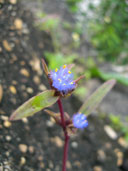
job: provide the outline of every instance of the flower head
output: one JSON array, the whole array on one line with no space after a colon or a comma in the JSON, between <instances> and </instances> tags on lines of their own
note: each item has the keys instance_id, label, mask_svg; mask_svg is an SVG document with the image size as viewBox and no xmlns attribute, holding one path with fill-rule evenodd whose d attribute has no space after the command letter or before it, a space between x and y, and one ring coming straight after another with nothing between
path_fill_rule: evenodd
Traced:
<instances>
[{"instance_id":1,"label":"flower head","mask_svg":"<svg viewBox=\"0 0 128 171\"><path fill-rule=\"evenodd\" d=\"M52 87L54 87L58 91L64 94L66 94L71 91L75 89L76 85L76 84L73 80L73 75L66 65L62 65L64 66L59 69L57 67L55 70L50 72L50 77L52 81Z\"/></svg>"},{"instance_id":2,"label":"flower head","mask_svg":"<svg viewBox=\"0 0 128 171\"><path fill-rule=\"evenodd\" d=\"M82 129L83 128L87 127L88 125L87 117L83 114L82 113L78 113L73 116L73 121L72 119L74 127Z\"/></svg>"}]
</instances>

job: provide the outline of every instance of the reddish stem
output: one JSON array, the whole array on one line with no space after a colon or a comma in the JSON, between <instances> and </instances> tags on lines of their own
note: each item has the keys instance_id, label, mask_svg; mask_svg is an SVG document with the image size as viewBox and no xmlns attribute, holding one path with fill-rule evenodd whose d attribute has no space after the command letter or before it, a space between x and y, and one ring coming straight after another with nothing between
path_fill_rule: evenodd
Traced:
<instances>
[{"instance_id":1,"label":"reddish stem","mask_svg":"<svg viewBox=\"0 0 128 171\"><path fill-rule=\"evenodd\" d=\"M58 99L58 102L57 100L59 108L61 117L61 123L64 130L65 130L66 126L64 116L64 112L62 104L60 99Z\"/></svg>"},{"instance_id":2,"label":"reddish stem","mask_svg":"<svg viewBox=\"0 0 128 171\"><path fill-rule=\"evenodd\" d=\"M68 151L69 141L69 137L66 129L66 125L64 117L64 113L62 104L60 98L58 101L58 104L61 116L61 124L64 132L65 140L64 148L63 159L62 167L62 171L66 171L66 163L68 156Z\"/></svg>"},{"instance_id":3,"label":"reddish stem","mask_svg":"<svg viewBox=\"0 0 128 171\"><path fill-rule=\"evenodd\" d=\"M66 162L68 157L68 153L69 139L69 135L68 137L67 132L65 132L65 141L64 148L63 161L62 171L66 171Z\"/></svg>"}]
</instances>

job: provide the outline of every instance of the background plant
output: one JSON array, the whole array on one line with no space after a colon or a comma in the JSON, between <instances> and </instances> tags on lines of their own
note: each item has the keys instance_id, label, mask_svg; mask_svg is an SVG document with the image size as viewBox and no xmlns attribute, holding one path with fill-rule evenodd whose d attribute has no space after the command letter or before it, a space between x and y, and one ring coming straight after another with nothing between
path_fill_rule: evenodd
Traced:
<instances>
[{"instance_id":1,"label":"background plant","mask_svg":"<svg viewBox=\"0 0 128 171\"><path fill-rule=\"evenodd\" d=\"M53 71L49 71L46 64L44 60L42 60L44 71L49 81L51 88L51 90L47 90L33 97L22 105L11 115L10 120L16 120L21 119L25 117L31 116L37 112L43 109L52 105L57 102L58 103L59 113L55 113L51 111L47 110L45 110L48 114L54 118L56 122L63 130L65 139L64 150L62 166L62 171L66 171L66 163L68 155L68 151L69 141L70 136L76 133L77 129L83 129L88 126L87 116L93 111L115 84L115 80L110 80L106 82L99 88L85 101L76 114L75 114L71 117L69 114L64 111L61 99L66 97L70 95L74 90L76 88L78 81L84 76L82 76L75 80L73 80L73 75L70 70L71 67L72 69L72 65L64 65L59 69L57 68Z\"/></svg>"}]
</instances>

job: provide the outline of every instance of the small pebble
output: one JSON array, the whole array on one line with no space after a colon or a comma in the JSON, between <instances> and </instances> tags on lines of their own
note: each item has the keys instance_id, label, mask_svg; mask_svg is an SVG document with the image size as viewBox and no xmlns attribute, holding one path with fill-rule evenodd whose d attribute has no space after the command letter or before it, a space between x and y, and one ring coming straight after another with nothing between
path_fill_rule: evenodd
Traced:
<instances>
[{"instance_id":1,"label":"small pebble","mask_svg":"<svg viewBox=\"0 0 128 171\"><path fill-rule=\"evenodd\" d=\"M105 125L104 128L105 131L110 138L114 140L117 139L118 135L117 134L109 125Z\"/></svg>"},{"instance_id":2,"label":"small pebble","mask_svg":"<svg viewBox=\"0 0 128 171\"><path fill-rule=\"evenodd\" d=\"M52 140L56 145L58 147L62 147L63 146L63 142L60 137L56 136L57 137L52 138Z\"/></svg>"},{"instance_id":3,"label":"small pebble","mask_svg":"<svg viewBox=\"0 0 128 171\"><path fill-rule=\"evenodd\" d=\"M21 74L27 77L29 77L30 74L29 73L25 68L22 68L20 71Z\"/></svg>"},{"instance_id":4,"label":"small pebble","mask_svg":"<svg viewBox=\"0 0 128 171\"><path fill-rule=\"evenodd\" d=\"M43 72L41 66L40 67L40 62L39 58L35 57L35 59L30 61L30 65L32 66L33 70L37 72L38 75L42 75Z\"/></svg>"},{"instance_id":5,"label":"small pebble","mask_svg":"<svg viewBox=\"0 0 128 171\"><path fill-rule=\"evenodd\" d=\"M53 127L54 126L54 122L50 121L52 120L48 120L47 119L46 124L48 127Z\"/></svg>"},{"instance_id":6,"label":"small pebble","mask_svg":"<svg viewBox=\"0 0 128 171\"><path fill-rule=\"evenodd\" d=\"M21 19L19 18L17 18L16 20L15 18L14 25L17 30L21 30L23 26L23 23Z\"/></svg>"},{"instance_id":7,"label":"small pebble","mask_svg":"<svg viewBox=\"0 0 128 171\"><path fill-rule=\"evenodd\" d=\"M67 160L66 165L67 169L71 169L72 167L72 166L69 160Z\"/></svg>"},{"instance_id":8,"label":"small pebble","mask_svg":"<svg viewBox=\"0 0 128 171\"><path fill-rule=\"evenodd\" d=\"M118 151L117 154L117 166L121 166L123 162L123 153L120 151Z\"/></svg>"},{"instance_id":9,"label":"small pebble","mask_svg":"<svg viewBox=\"0 0 128 171\"><path fill-rule=\"evenodd\" d=\"M47 89L45 85L44 84L40 84L39 86L39 90L43 91Z\"/></svg>"},{"instance_id":10,"label":"small pebble","mask_svg":"<svg viewBox=\"0 0 128 171\"><path fill-rule=\"evenodd\" d=\"M3 125L5 126L3 127L9 128L11 126L11 122L10 122L6 120L6 122L5 120Z\"/></svg>"},{"instance_id":11,"label":"small pebble","mask_svg":"<svg viewBox=\"0 0 128 171\"><path fill-rule=\"evenodd\" d=\"M22 120L24 123L28 123L28 119L26 118L22 118Z\"/></svg>"},{"instance_id":12,"label":"small pebble","mask_svg":"<svg viewBox=\"0 0 128 171\"><path fill-rule=\"evenodd\" d=\"M3 40L3 45L6 50L10 52L11 50L12 52L12 49L10 45L7 40Z\"/></svg>"},{"instance_id":13,"label":"small pebble","mask_svg":"<svg viewBox=\"0 0 128 171\"><path fill-rule=\"evenodd\" d=\"M17 3L17 0L10 0L9 2L14 5L15 4Z\"/></svg>"},{"instance_id":14,"label":"small pebble","mask_svg":"<svg viewBox=\"0 0 128 171\"><path fill-rule=\"evenodd\" d=\"M20 161L20 165L24 165L26 162L26 161L25 157L21 157Z\"/></svg>"},{"instance_id":15,"label":"small pebble","mask_svg":"<svg viewBox=\"0 0 128 171\"><path fill-rule=\"evenodd\" d=\"M26 144L19 144L19 148L22 153L26 153L28 148Z\"/></svg>"},{"instance_id":16,"label":"small pebble","mask_svg":"<svg viewBox=\"0 0 128 171\"><path fill-rule=\"evenodd\" d=\"M5 154L8 158L10 154L8 150ZM1 171L1 170L0 169L0 171Z\"/></svg>"},{"instance_id":17,"label":"small pebble","mask_svg":"<svg viewBox=\"0 0 128 171\"><path fill-rule=\"evenodd\" d=\"M128 147L128 143L126 141L123 137L120 137L118 140L118 142L122 147L127 148Z\"/></svg>"},{"instance_id":18,"label":"small pebble","mask_svg":"<svg viewBox=\"0 0 128 171\"><path fill-rule=\"evenodd\" d=\"M32 94L33 93L33 89L30 87L28 87L27 90L28 93Z\"/></svg>"},{"instance_id":19,"label":"small pebble","mask_svg":"<svg viewBox=\"0 0 128 171\"><path fill-rule=\"evenodd\" d=\"M7 121L8 119L8 117L7 116L3 116L2 114L1 118L2 120Z\"/></svg>"},{"instance_id":20,"label":"small pebble","mask_svg":"<svg viewBox=\"0 0 128 171\"><path fill-rule=\"evenodd\" d=\"M93 169L93 171L102 171L102 168L99 166L95 166Z\"/></svg>"},{"instance_id":21,"label":"small pebble","mask_svg":"<svg viewBox=\"0 0 128 171\"><path fill-rule=\"evenodd\" d=\"M73 148L77 148L78 147L78 143L76 142L72 142L71 145Z\"/></svg>"},{"instance_id":22,"label":"small pebble","mask_svg":"<svg viewBox=\"0 0 128 171\"><path fill-rule=\"evenodd\" d=\"M123 159L119 158L118 160L117 158L117 166L120 167L123 163Z\"/></svg>"},{"instance_id":23,"label":"small pebble","mask_svg":"<svg viewBox=\"0 0 128 171\"><path fill-rule=\"evenodd\" d=\"M34 75L33 80L36 84L40 84L40 77L39 76L35 76Z\"/></svg>"},{"instance_id":24,"label":"small pebble","mask_svg":"<svg viewBox=\"0 0 128 171\"><path fill-rule=\"evenodd\" d=\"M30 153L34 153L34 147L33 146L29 146L28 149Z\"/></svg>"},{"instance_id":25,"label":"small pebble","mask_svg":"<svg viewBox=\"0 0 128 171\"><path fill-rule=\"evenodd\" d=\"M7 141L10 141L12 139L11 136L8 135L5 137Z\"/></svg>"},{"instance_id":26,"label":"small pebble","mask_svg":"<svg viewBox=\"0 0 128 171\"><path fill-rule=\"evenodd\" d=\"M16 94L17 92L16 88L12 85L9 87L9 89L12 94Z\"/></svg>"}]
</instances>

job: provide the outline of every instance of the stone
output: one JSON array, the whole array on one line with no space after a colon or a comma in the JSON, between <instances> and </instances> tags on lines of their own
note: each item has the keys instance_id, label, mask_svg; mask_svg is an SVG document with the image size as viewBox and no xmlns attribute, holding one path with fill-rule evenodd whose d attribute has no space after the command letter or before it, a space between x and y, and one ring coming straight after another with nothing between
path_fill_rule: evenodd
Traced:
<instances>
[{"instance_id":1,"label":"stone","mask_svg":"<svg viewBox=\"0 0 128 171\"><path fill-rule=\"evenodd\" d=\"M29 146L28 149L30 153L34 153L34 147L33 146Z\"/></svg>"},{"instance_id":2,"label":"stone","mask_svg":"<svg viewBox=\"0 0 128 171\"><path fill-rule=\"evenodd\" d=\"M40 61L38 57L36 55L33 60L30 61L30 65L32 66L33 70L37 72L38 75L42 75L43 72L41 66L40 65Z\"/></svg>"},{"instance_id":3,"label":"stone","mask_svg":"<svg viewBox=\"0 0 128 171\"><path fill-rule=\"evenodd\" d=\"M63 142L60 137L57 136L53 138L52 137L51 141L54 142L57 147L63 147Z\"/></svg>"},{"instance_id":4,"label":"stone","mask_svg":"<svg viewBox=\"0 0 128 171\"><path fill-rule=\"evenodd\" d=\"M26 162L26 158L25 157L21 157L20 161L20 165L24 165Z\"/></svg>"},{"instance_id":5,"label":"stone","mask_svg":"<svg viewBox=\"0 0 128 171\"><path fill-rule=\"evenodd\" d=\"M22 118L22 120L24 123L28 123L28 119L26 118Z\"/></svg>"},{"instance_id":6,"label":"stone","mask_svg":"<svg viewBox=\"0 0 128 171\"><path fill-rule=\"evenodd\" d=\"M40 84L39 86L39 90L42 91L46 90L47 89L45 85L44 84Z\"/></svg>"},{"instance_id":7,"label":"stone","mask_svg":"<svg viewBox=\"0 0 128 171\"><path fill-rule=\"evenodd\" d=\"M93 171L103 171L101 167L99 166L94 166Z\"/></svg>"},{"instance_id":8,"label":"stone","mask_svg":"<svg viewBox=\"0 0 128 171\"><path fill-rule=\"evenodd\" d=\"M71 144L72 148L77 148L78 147L78 143L76 142L72 142Z\"/></svg>"},{"instance_id":9,"label":"stone","mask_svg":"<svg viewBox=\"0 0 128 171\"><path fill-rule=\"evenodd\" d=\"M12 137L11 139L11 136L8 135L5 137L7 141L11 141Z\"/></svg>"},{"instance_id":10,"label":"stone","mask_svg":"<svg viewBox=\"0 0 128 171\"><path fill-rule=\"evenodd\" d=\"M19 149L22 153L26 153L28 148L26 144L19 144Z\"/></svg>"},{"instance_id":11,"label":"stone","mask_svg":"<svg viewBox=\"0 0 128 171\"><path fill-rule=\"evenodd\" d=\"M34 75L33 80L37 85L40 84L40 77L39 76L35 76Z\"/></svg>"},{"instance_id":12,"label":"stone","mask_svg":"<svg viewBox=\"0 0 128 171\"><path fill-rule=\"evenodd\" d=\"M5 121L9 120L8 119L8 116L5 116L1 115L1 119Z\"/></svg>"},{"instance_id":13,"label":"stone","mask_svg":"<svg viewBox=\"0 0 128 171\"><path fill-rule=\"evenodd\" d=\"M16 20L15 18L14 25L17 30L21 30L23 26L23 23L21 19L19 18L17 18Z\"/></svg>"},{"instance_id":14,"label":"stone","mask_svg":"<svg viewBox=\"0 0 128 171\"><path fill-rule=\"evenodd\" d=\"M17 3L17 0L10 0L9 2L14 5L15 4Z\"/></svg>"},{"instance_id":15,"label":"stone","mask_svg":"<svg viewBox=\"0 0 128 171\"><path fill-rule=\"evenodd\" d=\"M12 94L16 94L17 92L16 88L12 85L9 87L9 89Z\"/></svg>"},{"instance_id":16,"label":"stone","mask_svg":"<svg viewBox=\"0 0 128 171\"><path fill-rule=\"evenodd\" d=\"M23 68L20 70L20 72L21 74L27 77L29 77L30 74L29 73L27 69Z\"/></svg>"},{"instance_id":17,"label":"stone","mask_svg":"<svg viewBox=\"0 0 128 171\"><path fill-rule=\"evenodd\" d=\"M117 139L118 135L117 134L109 125L105 125L104 128L104 129L106 133L110 138L114 140Z\"/></svg>"},{"instance_id":18,"label":"stone","mask_svg":"<svg viewBox=\"0 0 128 171\"><path fill-rule=\"evenodd\" d=\"M72 167L72 166L69 160L67 160L66 165L67 169L71 169Z\"/></svg>"},{"instance_id":19,"label":"stone","mask_svg":"<svg viewBox=\"0 0 128 171\"><path fill-rule=\"evenodd\" d=\"M27 89L26 89L29 94L32 94L33 93L33 89L31 87L27 87Z\"/></svg>"},{"instance_id":20,"label":"stone","mask_svg":"<svg viewBox=\"0 0 128 171\"><path fill-rule=\"evenodd\" d=\"M12 52L12 49L10 45L7 40L3 40L3 45L6 50L10 52L11 50Z\"/></svg>"},{"instance_id":21,"label":"stone","mask_svg":"<svg viewBox=\"0 0 128 171\"><path fill-rule=\"evenodd\" d=\"M5 120L3 125L5 126L3 127L9 128L11 126L11 122L10 122L6 120L6 122Z\"/></svg>"},{"instance_id":22,"label":"stone","mask_svg":"<svg viewBox=\"0 0 128 171\"><path fill-rule=\"evenodd\" d=\"M128 143L126 141L123 137L120 137L118 140L118 142L122 147L127 148L128 147Z\"/></svg>"}]
</instances>

